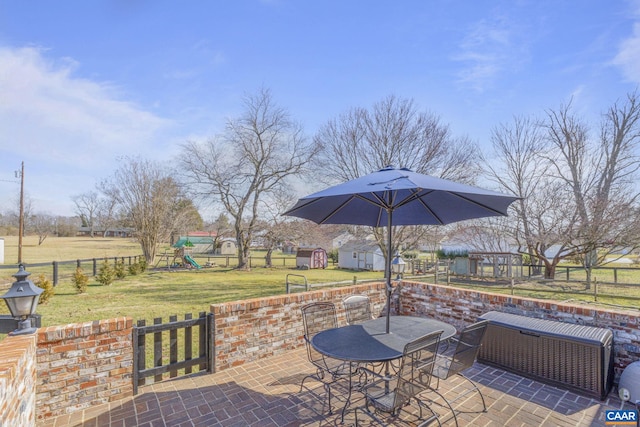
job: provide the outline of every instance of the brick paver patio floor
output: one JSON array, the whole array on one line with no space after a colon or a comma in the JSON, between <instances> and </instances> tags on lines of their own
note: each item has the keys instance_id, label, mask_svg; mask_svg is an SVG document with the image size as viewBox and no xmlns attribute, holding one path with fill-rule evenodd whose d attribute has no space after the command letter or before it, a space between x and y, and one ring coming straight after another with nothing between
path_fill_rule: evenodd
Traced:
<instances>
[{"instance_id":1,"label":"brick paver patio floor","mask_svg":"<svg viewBox=\"0 0 640 427\"><path fill-rule=\"evenodd\" d=\"M343 402L333 399L334 415L328 415L323 387L317 382L306 380L304 390L300 393L300 380L313 370L303 348L280 356L271 357L213 374L199 374L141 387L139 395L116 402L98 406L76 413L38 422L38 427L77 426L129 426L152 427L221 426L225 427L300 426L326 426L341 425L340 409ZM478 394L472 393L457 405L465 412L458 416L459 426L499 426L503 427L530 426L604 426L604 410L621 408L621 403L613 391L606 400L600 401L518 376L502 370L476 363L467 373L480 387L486 400L488 411L483 414ZM468 385L459 378L440 383L440 390L449 401ZM454 426L453 419L446 420L450 413L438 405L441 401L432 393L425 393L426 399L434 398L431 406L442 416L443 425ZM399 420L388 425L413 425L415 405L410 405ZM353 411L347 411L344 426L354 425ZM375 425L368 417L358 415L359 425ZM362 400L356 391L351 407L361 404Z\"/></svg>"}]
</instances>

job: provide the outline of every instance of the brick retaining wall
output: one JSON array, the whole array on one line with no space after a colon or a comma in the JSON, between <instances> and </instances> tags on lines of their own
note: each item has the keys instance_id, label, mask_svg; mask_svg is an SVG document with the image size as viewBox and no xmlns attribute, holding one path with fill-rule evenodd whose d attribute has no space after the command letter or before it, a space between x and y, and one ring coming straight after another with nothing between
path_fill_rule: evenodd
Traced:
<instances>
[{"instance_id":1,"label":"brick retaining wall","mask_svg":"<svg viewBox=\"0 0 640 427\"><path fill-rule=\"evenodd\" d=\"M133 363L132 318L118 318L84 323L42 328L38 330L37 355L37 415L38 419L70 413L99 404L115 401L133 395L132 377Z\"/></svg>"},{"instance_id":2,"label":"brick retaining wall","mask_svg":"<svg viewBox=\"0 0 640 427\"><path fill-rule=\"evenodd\" d=\"M459 330L467 324L475 321L480 315L493 310L532 317L610 329L614 332L614 364L616 373L615 378L616 384L624 367L635 361L640 360L640 316L638 311L624 310L609 310L592 306L564 303L547 300L520 297L428 284L406 282L402 284L400 313L406 315L430 316L456 326Z\"/></svg>"},{"instance_id":3,"label":"brick retaining wall","mask_svg":"<svg viewBox=\"0 0 640 427\"><path fill-rule=\"evenodd\" d=\"M36 335L9 336L1 341L0 362L0 426L34 426L36 415L36 357Z\"/></svg>"},{"instance_id":4,"label":"brick retaining wall","mask_svg":"<svg viewBox=\"0 0 640 427\"><path fill-rule=\"evenodd\" d=\"M405 281L394 294L392 312L399 310L399 314L433 317L454 325L459 331L485 313L494 310L535 317L613 329L614 335L614 346L616 381L624 368L630 363L640 359L640 318L637 312L618 310L611 310L530 298L523 298L440 285L427 284ZM284 352L303 345L303 330L300 309L303 305L318 301L332 301L338 306L339 324L345 324L341 301L347 295L363 293L371 297L376 315L382 312L385 304L384 283L372 283L353 287L337 288L211 305L215 321L215 368L220 370Z\"/></svg>"},{"instance_id":5,"label":"brick retaining wall","mask_svg":"<svg viewBox=\"0 0 640 427\"><path fill-rule=\"evenodd\" d=\"M326 288L321 290L270 297L245 300L211 305L211 311L214 315L215 329L215 352L214 361L216 371L285 352L303 345L303 328L300 308L309 303L320 301L333 301L338 309L338 320L341 325L345 323L341 300L347 296L353 294L368 294L372 301L374 314L378 314L383 310L386 300L383 283L374 283L340 288Z\"/></svg>"}]
</instances>

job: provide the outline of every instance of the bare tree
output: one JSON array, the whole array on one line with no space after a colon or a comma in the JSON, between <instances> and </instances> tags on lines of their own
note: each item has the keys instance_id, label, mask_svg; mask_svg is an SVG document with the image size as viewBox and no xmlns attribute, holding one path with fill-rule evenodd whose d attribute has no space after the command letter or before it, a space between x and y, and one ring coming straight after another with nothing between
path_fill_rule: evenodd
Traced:
<instances>
[{"instance_id":1,"label":"bare tree","mask_svg":"<svg viewBox=\"0 0 640 427\"><path fill-rule=\"evenodd\" d=\"M629 214L635 211L640 194L635 184L640 166L640 102L638 92L627 94L625 102L616 102L603 116L598 139L592 142L588 136L588 127L572 112L570 103L555 111L548 111L548 139L560 155L549 158L557 178L571 191L576 219L576 226L573 233L567 236L570 243L576 247L587 273L587 282L591 283L591 269L606 262L608 256L621 250L633 250L640 247L640 224L637 216Z\"/></svg>"},{"instance_id":2,"label":"bare tree","mask_svg":"<svg viewBox=\"0 0 640 427\"><path fill-rule=\"evenodd\" d=\"M52 215L48 213L38 212L30 217L30 223L33 230L38 236L38 245L41 245L45 241L49 234L55 231L56 218Z\"/></svg>"},{"instance_id":3,"label":"bare tree","mask_svg":"<svg viewBox=\"0 0 640 427\"><path fill-rule=\"evenodd\" d=\"M77 235L79 220L80 219L76 217L72 217L58 216L55 221L55 234L59 237L73 237Z\"/></svg>"},{"instance_id":4,"label":"bare tree","mask_svg":"<svg viewBox=\"0 0 640 427\"><path fill-rule=\"evenodd\" d=\"M631 250L640 246L639 218L631 212L637 212L638 191L634 184L640 164L638 153L640 107L638 103L637 93L628 95L625 104L616 103L603 117L599 138L591 139L588 125L571 111L571 103L554 110L548 110L546 120L541 122L515 117L513 124L497 127L492 134L493 145L498 161L485 161L489 176L504 189L521 197L513 206L516 216L504 229L519 246L521 251L544 265L546 278L554 278L556 267L561 260L572 257L580 257L587 271L588 283L591 277L591 268L606 262L609 255L622 249Z\"/></svg>"},{"instance_id":5,"label":"bare tree","mask_svg":"<svg viewBox=\"0 0 640 427\"><path fill-rule=\"evenodd\" d=\"M135 229L135 236L140 244L144 255L149 264L153 263L158 243L166 241L178 223L183 222L185 213L189 213L191 209L184 209L190 205L185 203L181 189L167 169L158 164L145 160L130 158L123 158L120 166L112 177L102 182L99 187L106 196L114 201L121 217L125 218L129 225Z\"/></svg>"},{"instance_id":6,"label":"bare tree","mask_svg":"<svg viewBox=\"0 0 640 427\"><path fill-rule=\"evenodd\" d=\"M319 131L314 139L322 148L321 154L314 159L327 184L353 179L391 165L408 168L417 172L462 182L472 183L476 177L479 170L474 157L477 151L471 141L466 137L458 138L452 136L449 127L441 123L439 117L427 111L421 112L413 100L398 98L392 95L374 104L370 109L354 108L334 119L329 120Z\"/></svg>"},{"instance_id":7,"label":"bare tree","mask_svg":"<svg viewBox=\"0 0 640 427\"><path fill-rule=\"evenodd\" d=\"M72 197L75 207L75 212L80 218L82 222L82 226L89 228L90 236L94 238L94 231L97 224L97 219L101 201L99 193L95 191L89 191Z\"/></svg>"},{"instance_id":8,"label":"bare tree","mask_svg":"<svg viewBox=\"0 0 640 427\"><path fill-rule=\"evenodd\" d=\"M502 221L484 220L477 222L484 224L489 228L496 230L494 234L508 235L518 247L520 252L528 255L532 264L536 264L539 268L544 264L546 273L552 276L557 262L572 253L567 247L549 254L550 247L562 247L562 236L573 223L569 221L563 221L564 215L557 215L562 207L566 205L567 199L561 187L549 175L550 163L542 156L550 150L541 127L541 122L530 117L514 117L511 123L498 125L493 129L491 138L495 159L482 158L489 179L494 181L501 189L520 197L512 206L515 215Z\"/></svg>"},{"instance_id":9,"label":"bare tree","mask_svg":"<svg viewBox=\"0 0 640 427\"><path fill-rule=\"evenodd\" d=\"M118 204L116 199L105 197L99 197L95 220L97 225L103 229L103 237L105 237L110 229L117 226L119 223L123 223L124 219L118 217Z\"/></svg>"},{"instance_id":10,"label":"bare tree","mask_svg":"<svg viewBox=\"0 0 640 427\"><path fill-rule=\"evenodd\" d=\"M238 118L228 121L225 134L204 144L188 141L183 147L183 154L180 159L181 171L194 194L204 200L218 199L232 219L238 250L238 269L246 269L251 244L259 216L262 197L281 191L286 186L288 178L300 175L316 151L313 145L307 143L300 125L292 119L286 110L276 105L269 90L262 89L255 95L245 97L245 112Z\"/></svg>"},{"instance_id":11,"label":"bare tree","mask_svg":"<svg viewBox=\"0 0 640 427\"><path fill-rule=\"evenodd\" d=\"M233 231L233 227L231 224L227 215L221 212L214 221L205 224L205 229L209 231L213 237L213 251L221 247L223 238L232 236Z\"/></svg>"},{"instance_id":12,"label":"bare tree","mask_svg":"<svg viewBox=\"0 0 640 427\"><path fill-rule=\"evenodd\" d=\"M317 178L328 184L350 180L391 165L408 168L417 172L471 184L478 175L479 169L475 161L477 150L467 137L457 138L452 135L448 126L441 123L437 116L427 111L421 112L413 100L400 98L391 95L376 103L370 109L354 108L327 122L318 132L314 139L322 149L321 154L314 159L322 175ZM427 239L433 227L395 227L392 252L398 250L401 241L405 247L417 247L421 241ZM384 237L384 229L374 229L373 232L385 256L387 250Z\"/></svg>"},{"instance_id":13,"label":"bare tree","mask_svg":"<svg viewBox=\"0 0 640 427\"><path fill-rule=\"evenodd\" d=\"M265 263L266 267L272 267L272 254L275 249L287 241L296 241L300 239L308 233L307 221L294 220L290 217L281 216L290 206L294 204L296 199L292 192L288 191L283 191L271 194L263 202L264 207L262 210L263 221L259 221L257 229L263 240L263 244L267 252L265 256Z\"/></svg>"}]
</instances>

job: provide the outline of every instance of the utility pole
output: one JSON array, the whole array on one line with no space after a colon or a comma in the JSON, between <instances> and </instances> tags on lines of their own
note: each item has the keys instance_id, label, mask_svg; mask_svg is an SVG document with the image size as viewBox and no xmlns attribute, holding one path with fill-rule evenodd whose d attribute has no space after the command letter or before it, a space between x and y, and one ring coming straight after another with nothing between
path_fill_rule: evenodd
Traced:
<instances>
[{"instance_id":1,"label":"utility pole","mask_svg":"<svg viewBox=\"0 0 640 427\"><path fill-rule=\"evenodd\" d=\"M18 264L22 264L22 245L24 230L24 160L21 164L21 172L16 171L16 176L19 172L21 178L20 201L19 224L18 254Z\"/></svg>"}]
</instances>

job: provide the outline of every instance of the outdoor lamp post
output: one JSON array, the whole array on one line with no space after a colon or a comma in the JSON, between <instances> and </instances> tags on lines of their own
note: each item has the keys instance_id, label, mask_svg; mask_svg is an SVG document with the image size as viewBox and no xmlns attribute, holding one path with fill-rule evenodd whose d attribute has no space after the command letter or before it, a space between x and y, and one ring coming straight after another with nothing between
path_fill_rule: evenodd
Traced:
<instances>
[{"instance_id":1,"label":"outdoor lamp post","mask_svg":"<svg viewBox=\"0 0 640 427\"><path fill-rule=\"evenodd\" d=\"M397 251L396 254L391 263L391 269L394 274L396 274L396 280L400 280L405 270L406 264L405 262Z\"/></svg>"},{"instance_id":2,"label":"outdoor lamp post","mask_svg":"<svg viewBox=\"0 0 640 427\"><path fill-rule=\"evenodd\" d=\"M10 311L11 315L19 321L18 328L9 335L16 335L33 333L38 329L31 326L31 321L28 317L35 314L40 295L44 290L34 285L32 281L26 279L30 274L24 270L24 265L20 264L18 272L12 276L16 278L8 292L1 296L5 301Z\"/></svg>"}]
</instances>

